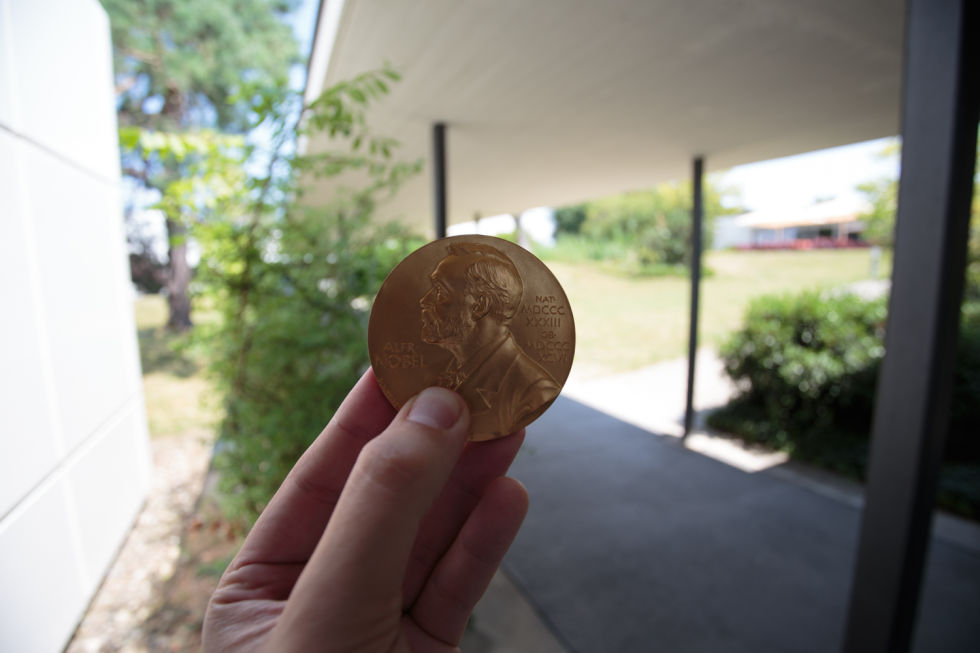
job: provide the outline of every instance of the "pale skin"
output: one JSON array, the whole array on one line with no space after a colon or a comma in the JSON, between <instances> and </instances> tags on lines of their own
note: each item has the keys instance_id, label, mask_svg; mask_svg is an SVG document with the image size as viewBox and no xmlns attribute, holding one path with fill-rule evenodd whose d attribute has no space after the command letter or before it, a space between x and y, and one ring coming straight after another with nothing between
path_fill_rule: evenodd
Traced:
<instances>
[{"instance_id":1,"label":"pale skin","mask_svg":"<svg viewBox=\"0 0 980 653\"><path fill-rule=\"evenodd\" d=\"M211 598L204 624L203 638L205 651L456 652L469 617L522 523L528 504L527 492L519 482L504 475L524 439L523 430L502 439L467 444L469 413L462 398L447 389L431 387L407 402L397 414L383 396L370 370L359 381L325 429L297 463L251 531Z\"/></svg>"}]
</instances>

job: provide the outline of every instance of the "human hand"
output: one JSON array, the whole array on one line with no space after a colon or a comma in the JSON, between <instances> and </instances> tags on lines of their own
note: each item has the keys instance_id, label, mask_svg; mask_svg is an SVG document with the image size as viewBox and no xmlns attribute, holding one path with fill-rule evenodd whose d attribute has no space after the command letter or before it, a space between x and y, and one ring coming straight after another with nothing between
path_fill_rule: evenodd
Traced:
<instances>
[{"instance_id":1,"label":"human hand","mask_svg":"<svg viewBox=\"0 0 980 653\"><path fill-rule=\"evenodd\" d=\"M253 528L213 593L204 622L203 643L206 651L426 651L456 651L468 619L521 525L527 509L527 492L518 481L503 476L524 439L523 430L502 439L468 444L469 412L460 396L441 388L429 388L410 400L396 415L369 371L362 377L322 433L298 461Z\"/></svg>"}]
</instances>

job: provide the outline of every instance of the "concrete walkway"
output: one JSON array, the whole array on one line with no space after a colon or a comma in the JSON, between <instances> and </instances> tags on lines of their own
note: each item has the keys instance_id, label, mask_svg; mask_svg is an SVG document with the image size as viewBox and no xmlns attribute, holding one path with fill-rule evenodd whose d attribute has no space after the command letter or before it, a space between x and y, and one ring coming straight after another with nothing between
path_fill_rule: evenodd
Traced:
<instances>
[{"instance_id":1,"label":"concrete walkway","mask_svg":"<svg viewBox=\"0 0 980 653\"><path fill-rule=\"evenodd\" d=\"M564 396L654 434L680 438L683 434L688 362L686 358L679 358L630 372L594 379L577 378L574 373L563 389ZM685 443L687 447L747 471L754 471L785 463L788 458L785 454L748 450L726 438L712 437L705 428L705 418L712 411L724 406L738 390L723 372L723 363L712 349L702 348L696 357L694 404L694 430Z\"/></svg>"},{"instance_id":2,"label":"concrete walkway","mask_svg":"<svg viewBox=\"0 0 980 653\"><path fill-rule=\"evenodd\" d=\"M563 390L564 396L598 409L612 416L658 434L681 436L682 432L687 380L687 358L678 358L630 372L596 378L580 378L574 369ZM726 404L735 391L735 387L724 373L722 362L711 348L701 348L696 359L694 407L698 414L697 426L703 426L703 416L710 411Z\"/></svg>"},{"instance_id":3,"label":"concrete walkway","mask_svg":"<svg viewBox=\"0 0 980 653\"><path fill-rule=\"evenodd\" d=\"M505 573L474 617L475 629L501 629L488 606L495 602L511 610L502 623L524 623L537 639L525 645L513 638L509 644L480 650L565 650L579 653L633 651L838 651L842 634L860 516L860 489L806 472L777 458L755 455L707 433L699 434L705 454L682 446L678 438L685 374L672 363L603 381L572 381L554 406L532 428L511 473L526 484L532 497L529 517L504 563ZM980 536L975 525L943 517L932 543L916 638L916 651L978 651L980 642ZM698 408L724 402L728 392L711 355L700 357L699 373L709 390L699 391ZM604 412L585 404L602 405Z\"/></svg>"}]
</instances>

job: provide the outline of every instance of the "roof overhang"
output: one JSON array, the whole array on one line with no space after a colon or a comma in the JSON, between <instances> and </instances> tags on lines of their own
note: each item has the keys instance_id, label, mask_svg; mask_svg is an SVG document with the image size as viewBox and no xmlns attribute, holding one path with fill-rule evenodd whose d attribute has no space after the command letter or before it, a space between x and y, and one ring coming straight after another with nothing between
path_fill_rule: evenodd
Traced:
<instances>
[{"instance_id":1,"label":"roof overhang","mask_svg":"<svg viewBox=\"0 0 980 653\"><path fill-rule=\"evenodd\" d=\"M559 0L413 0L323 0L309 71L308 98L339 81L390 62L404 77L368 115L374 132L400 139L403 159L429 158L432 123L447 123L448 211L450 223L543 205L559 205L688 176L693 156L704 156L709 171L898 133L905 4L899 0L739 0L609 0L602 2ZM428 227L432 212L430 170L426 170L380 210L384 216L398 216ZM331 190L323 184L310 190L307 201L324 202ZM310 153L324 150L327 141L315 137L306 144Z\"/></svg>"}]
</instances>

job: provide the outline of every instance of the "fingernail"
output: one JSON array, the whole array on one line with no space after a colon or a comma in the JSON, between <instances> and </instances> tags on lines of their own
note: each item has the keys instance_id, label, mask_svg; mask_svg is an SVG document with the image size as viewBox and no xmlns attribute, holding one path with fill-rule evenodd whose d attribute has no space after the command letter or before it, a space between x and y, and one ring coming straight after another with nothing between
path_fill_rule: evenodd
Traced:
<instances>
[{"instance_id":1,"label":"fingernail","mask_svg":"<svg viewBox=\"0 0 980 653\"><path fill-rule=\"evenodd\" d=\"M439 429L447 429L454 425L460 416L461 408L460 400L451 391L438 387L431 387L422 391L414 401L407 418L410 421Z\"/></svg>"}]
</instances>

